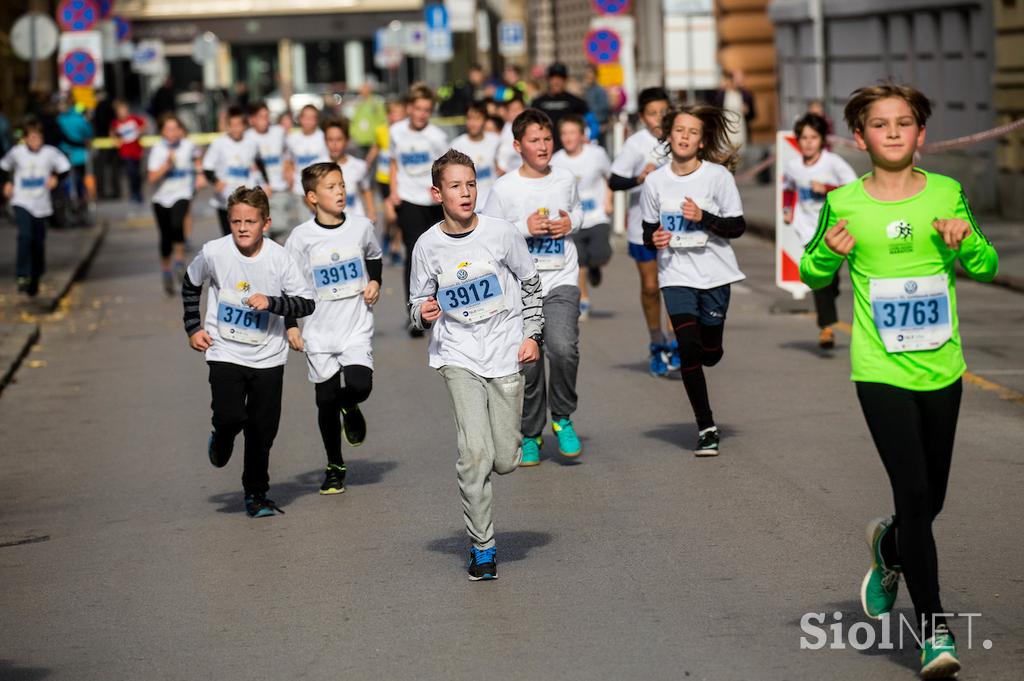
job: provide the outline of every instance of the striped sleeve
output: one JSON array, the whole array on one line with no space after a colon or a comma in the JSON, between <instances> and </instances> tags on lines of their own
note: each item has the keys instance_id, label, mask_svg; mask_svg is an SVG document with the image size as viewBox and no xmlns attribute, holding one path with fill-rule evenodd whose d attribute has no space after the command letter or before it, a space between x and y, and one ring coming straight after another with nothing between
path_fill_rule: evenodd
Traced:
<instances>
[{"instance_id":1,"label":"striped sleeve","mask_svg":"<svg viewBox=\"0 0 1024 681\"><path fill-rule=\"evenodd\" d=\"M535 274L533 277L521 282L521 290L523 309L524 334L528 339L543 332L544 324L542 286L539 274Z\"/></svg>"},{"instance_id":2,"label":"striped sleeve","mask_svg":"<svg viewBox=\"0 0 1024 681\"><path fill-rule=\"evenodd\" d=\"M969 206L966 197L961 188L955 211L955 217L967 221L971 226L972 232L961 244L959 254L960 263L971 278L984 282L993 281L998 271L998 255L994 247L978 225Z\"/></svg>"},{"instance_id":3,"label":"striped sleeve","mask_svg":"<svg viewBox=\"0 0 1024 681\"><path fill-rule=\"evenodd\" d=\"M272 313L296 319L307 316L312 313L315 308L315 303L312 299L303 297L284 294L280 296L268 296L268 310Z\"/></svg>"},{"instance_id":4,"label":"striped sleeve","mask_svg":"<svg viewBox=\"0 0 1024 681\"><path fill-rule=\"evenodd\" d=\"M832 251L824 241L824 234L838 221L832 209L828 197L820 210L818 226L816 233L805 249L800 261L799 271L801 280L812 289L820 289L830 284L835 274L845 258Z\"/></svg>"},{"instance_id":5,"label":"striped sleeve","mask_svg":"<svg viewBox=\"0 0 1024 681\"><path fill-rule=\"evenodd\" d=\"M184 312L183 319L185 331L189 337L202 328L200 309L200 302L202 291L202 286L194 284L186 272L183 280L181 293Z\"/></svg>"}]
</instances>

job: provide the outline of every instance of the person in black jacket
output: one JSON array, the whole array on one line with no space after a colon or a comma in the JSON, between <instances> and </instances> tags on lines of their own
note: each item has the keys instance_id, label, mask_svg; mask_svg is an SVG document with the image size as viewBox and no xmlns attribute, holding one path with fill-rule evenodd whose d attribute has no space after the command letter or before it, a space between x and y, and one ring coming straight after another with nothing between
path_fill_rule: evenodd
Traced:
<instances>
[{"instance_id":1,"label":"person in black jacket","mask_svg":"<svg viewBox=\"0 0 1024 681\"><path fill-rule=\"evenodd\" d=\"M548 85L547 92L531 101L531 106L543 111L551 118L553 125L555 151L561 149L562 145L558 133L560 119L570 113L585 117L590 110L584 100L566 91L566 84L568 77L568 69L563 63L553 63L547 69Z\"/></svg>"}]
</instances>

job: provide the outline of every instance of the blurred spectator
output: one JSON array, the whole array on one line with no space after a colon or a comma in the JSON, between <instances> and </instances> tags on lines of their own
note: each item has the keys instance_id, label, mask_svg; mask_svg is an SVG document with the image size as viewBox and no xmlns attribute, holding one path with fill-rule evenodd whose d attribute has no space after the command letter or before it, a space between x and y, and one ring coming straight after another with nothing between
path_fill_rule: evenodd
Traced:
<instances>
[{"instance_id":1,"label":"blurred spectator","mask_svg":"<svg viewBox=\"0 0 1024 681\"><path fill-rule=\"evenodd\" d=\"M88 158L88 147L94 134L93 127L82 113L81 106L65 99L61 101L60 113L56 119L62 136L62 140L59 148L68 158L71 164L70 186L73 193L73 198L71 204L72 210L80 224L84 223L88 199L85 181Z\"/></svg>"},{"instance_id":2,"label":"blurred spectator","mask_svg":"<svg viewBox=\"0 0 1024 681\"><path fill-rule=\"evenodd\" d=\"M99 199L117 199L121 196L120 179L120 170L117 150L113 148L104 148L93 151L94 171L97 184L97 194ZM108 94L100 89L97 93L97 105L93 113L93 127L102 134L108 134L116 117L113 104Z\"/></svg>"},{"instance_id":3,"label":"blurred spectator","mask_svg":"<svg viewBox=\"0 0 1024 681\"><path fill-rule=\"evenodd\" d=\"M737 124L729 136L730 143L735 147L742 150L750 139L750 122L756 117L756 110L752 93L744 87L744 76L742 71L738 70L732 71L724 70L720 87L711 103L725 110L733 112Z\"/></svg>"},{"instance_id":4,"label":"blurred spectator","mask_svg":"<svg viewBox=\"0 0 1024 681\"><path fill-rule=\"evenodd\" d=\"M13 146L13 131L9 120L4 112L3 102L0 102L0 156L5 155L8 150Z\"/></svg>"},{"instance_id":5,"label":"blurred spectator","mask_svg":"<svg viewBox=\"0 0 1024 681\"><path fill-rule=\"evenodd\" d=\"M597 81L597 67L592 64L588 64L584 78L584 98L598 129L597 135L590 135L592 139L603 145L611 113L611 109L607 92Z\"/></svg>"},{"instance_id":6,"label":"blurred spectator","mask_svg":"<svg viewBox=\"0 0 1024 681\"><path fill-rule=\"evenodd\" d=\"M832 120L826 113L824 104L822 100L815 99L815 100L810 101L807 107L807 113L816 114L826 121L827 128L827 135L832 135L834 129ZM825 143L825 148L830 148L830 145L826 136Z\"/></svg>"},{"instance_id":7,"label":"blurred spectator","mask_svg":"<svg viewBox=\"0 0 1024 681\"><path fill-rule=\"evenodd\" d=\"M240 80L235 83L233 90L233 94L231 98L231 105L238 107L245 111L249 109L250 97L249 90L246 82Z\"/></svg>"},{"instance_id":8,"label":"blurred spectator","mask_svg":"<svg viewBox=\"0 0 1024 681\"><path fill-rule=\"evenodd\" d=\"M109 130L116 143L120 160L129 184L131 200L137 204L142 204L143 200L142 193L141 162L143 151L140 141L146 124L142 118L131 113L127 103L123 101L117 101L114 106L116 115L115 121L110 125Z\"/></svg>"},{"instance_id":9,"label":"blurred spectator","mask_svg":"<svg viewBox=\"0 0 1024 681\"><path fill-rule=\"evenodd\" d=\"M514 64L507 64L502 73L502 82L496 89L494 95L495 99L499 102L506 102L511 100L516 92L520 93L526 100L527 86L523 80L521 68Z\"/></svg>"},{"instance_id":10,"label":"blurred spectator","mask_svg":"<svg viewBox=\"0 0 1024 681\"><path fill-rule=\"evenodd\" d=\"M554 128L553 133L554 142L556 151L562 148L558 130L559 122L562 117L570 113L585 117L588 112L588 107L585 101L567 91L566 87L568 76L568 69L564 64L555 63L547 68L548 87L546 92L532 100L530 105L545 112L552 120Z\"/></svg>"},{"instance_id":11,"label":"blurred spectator","mask_svg":"<svg viewBox=\"0 0 1024 681\"><path fill-rule=\"evenodd\" d=\"M176 113L176 96L173 79L168 76L163 83L153 95L150 106L150 113L154 119L158 120L164 113Z\"/></svg>"},{"instance_id":12,"label":"blurred spectator","mask_svg":"<svg viewBox=\"0 0 1024 681\"><path fill-rule=\"evenodd\" d=\"M374 159L367 157L376 141L376 133L379 126L386 124L387 118L386 106L383 99L374 93L373 83L368 77L359 88L359 98L355 106L351 119L351 140L360 150L360 154L368 163L372 163Z\"/></svg>"}]
</instances>

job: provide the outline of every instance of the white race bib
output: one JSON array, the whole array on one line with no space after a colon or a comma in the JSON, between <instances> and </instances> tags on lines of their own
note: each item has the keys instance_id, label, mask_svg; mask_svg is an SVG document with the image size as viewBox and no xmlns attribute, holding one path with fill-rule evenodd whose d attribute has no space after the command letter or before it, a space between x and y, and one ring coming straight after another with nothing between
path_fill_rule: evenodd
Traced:
<instances>
[{"instance_id":1,"label":"white race bib","mask_svg":"<svg viewBox=\"0 0 1024 681\"><path fill-rule=\"evenodd\" d=\"M267 341L270 315L269 311L257 311L242 303L242 295L232 289L221 289L219 293L217 318L218 322L218 331L220 338L253 345L262 345Z\"/></svg>"},{"instance_id":2,"label":"white race bib","mask_svg":"<svg viewBox=\"0 0 1024 681\"><path fill-rule=\"evenodd\" d=\"M434 160L430 146L425 144L414 144L408 149L404 150L399 153L399 162L407 173L412 176L421 176L429 174Z\"/></svg>"},{"instance_id":3,"label":"white race bib","mask_svg":"<svg viewBox=\"0 0 1024 681\"><path fill-rule=\"evenodd\" d=\"M682 202L677 202L670 200L663 200L661 206L661 224L671 235L670 247L682 249L701 248L705 246L709 237L708 233L700 228L699 224L686 219L683 215L682 208ZM700 200L694 199L703 210Z\"/></svg>"},{"instance_id":4,"label":"white race bib","mask_svg":"<svg viewBox=\"0 0 1024 681\"><path fill-rule=\"evenodd\" d=\"M343 299L357 295L365 289L366 283L365 269L361 251L356 248L342 248L320 247L312 250L310 254L310 263L313 279L313 284L319 300L323 301Z\"/></svg>"},{"instance_id":5,"label":"white race bib","mask_svg":"<svg viewBox=\"0 0 1024 681\"><path fill-rule=\"evenodd\" d=\"M529 251L533 257L537 269L549 271L562 269L565 265L565 239L561 238L531 236L526 238Z\"/></svg>"},{"instance_id":6,"label":"white race bib","mask_svg":"<svg viewBox=\"0 0 1024 681\"><path fill-rule=\"evenodd\" d=\"M940 274L922 277L870 279L870 300L873 319L887 351L891 353L938 349L952 337L951 310L947 274Z\"/></svg>"},{"instance_id":7,"label":"white race bib","mask_svg":"<svg viewBox=\"0 0 1024 681\"><path fill-rule=\"evenodd\" d=\"M442 311L452 319L467 324L485 320L507 309L502 289L495 267L489 263L462 263L458 267L442 272L438 275L439 288L436 297Z\"/></svg>"}]
</instances>

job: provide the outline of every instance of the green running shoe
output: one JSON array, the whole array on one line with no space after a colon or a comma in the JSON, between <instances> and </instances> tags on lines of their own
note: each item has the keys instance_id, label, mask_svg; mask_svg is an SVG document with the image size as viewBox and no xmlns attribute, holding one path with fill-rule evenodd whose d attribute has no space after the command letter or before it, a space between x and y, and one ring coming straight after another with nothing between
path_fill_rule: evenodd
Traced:
<instances>
[{"instance_id":1,"label":"green running shoe","mask_svg":"<svg viewBox=\"0 0 1024 681\"><path fill-rule=\"evenodd\" d=\"M345 492L344 482L347 470L346 466L342 465L328 464L325 471L324 481L319 490L319 494L324 495L329 495L340 494Z\"/></svg>"},{"instance_id":2,"label":"green running shoe","mask_svg":"<svg viewBox=\"0 0 1024 681\"><path fill-rule=\"evenodd\" d=\"M540 447L542 443L542 438L538 436L536 437L524 437L522 444L522 457L519 465L522 467L530 467L540 465Z\"/></svg>"},{"instance_id":3,"label":"green running shoe","mask_svg":"<svg viewBox=\"0 0 1024 681\"><path fill-rule=\"evenodd\" d=\"M582 455L582 446L578 436L570 419L561 419L552 423L553 432L557 435L559 450L562 455L569 458L574 458Z\"/></svg>"},{"instance_id":4,"label":"green running shoe","mask_svg":"<svg viewBox=\"0 0 1024 681\"><path fill-rule=\"evenodd\" d=\"M960 671L961 667L956 648L956 643L945 624L936 626L932 636L925 640L920 653L921 665L920 677L924 679L933 679L952 678Z\"/></svg>"},{"instance_id":5,"label":"green running shoe","mask_svg":"<svg viewBox=\"0 0 1024 681\"><path fill-rule=\"evenodd\" d=\"M867 539L872 555L872 563L861 584L861 599L863 610L869 618L880 619L891 611L897 597L900 573L899 566L887 566L881 554L881 540L891 528L893 518L878 518L870 522L867 528Z\"/></svg>"}]
</instances>

